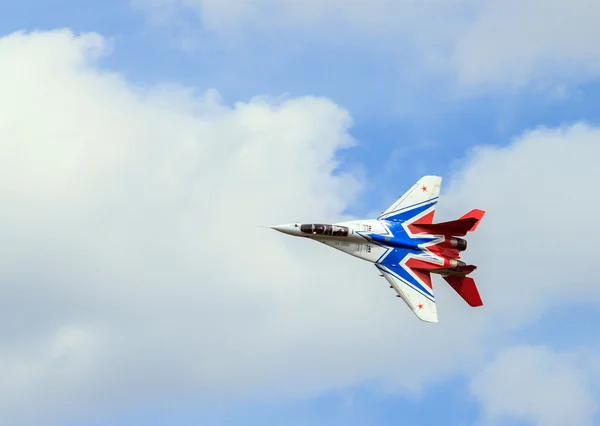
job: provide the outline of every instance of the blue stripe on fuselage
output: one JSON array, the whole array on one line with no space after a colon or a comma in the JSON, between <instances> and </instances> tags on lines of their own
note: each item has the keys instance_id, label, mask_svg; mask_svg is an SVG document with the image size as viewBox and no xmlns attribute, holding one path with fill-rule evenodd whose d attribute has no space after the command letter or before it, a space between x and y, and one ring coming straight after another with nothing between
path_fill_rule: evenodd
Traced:
<instances>
[{"instance_id":1,"label":"blue stripe on fuselage","mask_svg":"<svg viewBox=\"0 0 600 426\"><path fill-rule=\"evenodd\" d=\"M414 289L429 299L433 301L434 299L432 291L429 287L422 284L416 279L410 273L407 269L401 266L401 262L410 254L417 255L421 255L425 252L418 245L429 243L437 238L433 236L425 236L413 237L409 236L403 224L409 222L417 216L429 209L437 203L437 196L436 198L401 209L384 216L379 219L391 232L391 236L376 234L369 235L369 238L378 244L387 248L386 253L376 261L384 267L398 280Z\"/></svg>"}]
</instances>

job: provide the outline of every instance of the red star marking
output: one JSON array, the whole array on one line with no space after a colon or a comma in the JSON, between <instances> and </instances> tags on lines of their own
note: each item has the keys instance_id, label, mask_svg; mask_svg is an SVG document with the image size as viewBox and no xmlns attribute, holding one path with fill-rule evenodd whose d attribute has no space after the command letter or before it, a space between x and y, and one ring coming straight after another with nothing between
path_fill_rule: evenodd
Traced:
<instances>
[{"instance_id":1,"label":"red star marking","mask_svg":"<svg viewBox=\"0 0 600 426\"><path fill-rule=\"evenodd\" d=\"M418 309L422 309L423 308L423 304L418 304L417 307L418 305Z\"/></svg>"},{"instance_id":2,"label":"red star marking","mask_svg":"<svg viewBox=\"0 0 600 426\"><path fill-rule=\"evenodd\" d=\"M423 192L427 191L427 187L423 185L421 189L422 189Z\"/></svg>"}]
</instances>

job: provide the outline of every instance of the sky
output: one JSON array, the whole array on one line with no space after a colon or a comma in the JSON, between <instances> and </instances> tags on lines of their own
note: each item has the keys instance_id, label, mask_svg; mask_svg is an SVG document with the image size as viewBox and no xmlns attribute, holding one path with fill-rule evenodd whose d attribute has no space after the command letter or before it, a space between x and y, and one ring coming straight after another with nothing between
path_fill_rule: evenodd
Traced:
<instances>
[{"instance_id":1,"label":"sky","mask_svg":"<svg viewBox=\"0 0 600 426\"><path fill-rule=\"evenodd\" d=\"M596 336L600 295L595 244L600 237L600 203L595 192L600 178L600 46L600 2L589 0L352 0L256 0L0 1L0 279L0 425L258 425L263 426L346 425L567 426L600 424L600 348ZM471 309L440 279L434 278L439 324L422 323L397 299L372 265L309 241L297 240L258 226L294 222L330 222L376 215L427 173L444 177L435 220L451 220L476 207L488 211L477 231L470 235L465 259L479 267L474 273L485 306Z\"/></svg>"}]
</instances>

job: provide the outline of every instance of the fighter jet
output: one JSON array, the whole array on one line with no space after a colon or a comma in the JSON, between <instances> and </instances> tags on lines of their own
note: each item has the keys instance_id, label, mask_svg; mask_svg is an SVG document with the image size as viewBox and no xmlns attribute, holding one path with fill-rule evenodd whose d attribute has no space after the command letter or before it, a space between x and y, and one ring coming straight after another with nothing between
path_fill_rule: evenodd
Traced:
<instances>
[{"instance_id":1,"label":"fighter jet","mask_svg":"<svg viewBox=\"0 0 600 426\"><path fill-rule=\"evenodd\" d=\"M287 235L309 238L361 259L374 263L379 272L420 320L431 323L438 323L438 317L432 283L431 274L439 274L473 308L483 304L474 280L467 276L477 268L460 260L460 255L467 247L467 241L461 237L476 229L486 211L476 209L472 210L457 220L432 224L443 178L437 176L424 176L376 219L355 220L331 224L317 224L295 223L270 227Z\"/></svg>"}]
</instances>

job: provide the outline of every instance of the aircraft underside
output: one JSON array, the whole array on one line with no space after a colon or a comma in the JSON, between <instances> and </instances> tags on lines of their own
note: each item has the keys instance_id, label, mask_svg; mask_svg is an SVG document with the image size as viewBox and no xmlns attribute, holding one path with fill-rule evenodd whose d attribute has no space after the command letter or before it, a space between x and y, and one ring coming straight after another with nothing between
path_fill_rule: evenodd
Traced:
<instances>
[{"instance_id":1,"label":"aircraft underside","mask_svg":"<svg viewBox=\"0 0 600 426\"><path fill-rule=\"evenodd\" d=\"M439 275L471 306L481 306L482 302L474 280L467 276L477 268L473 265L469 265L460 259L460 254L466 250L468 242L460 237L475 230L485 212L481 210L473 210L457 220L433 224L433 218L441 184L441 178L434 176L425 176L376 219L359 220L333 224L293 224L274 227L278 231L291 235L315 240L335 249L375 264L380 273L419 319L428 322L439 322L431 278L431 274Z\"/></svg>"}]
</instances>

